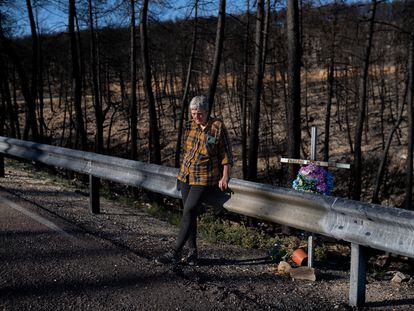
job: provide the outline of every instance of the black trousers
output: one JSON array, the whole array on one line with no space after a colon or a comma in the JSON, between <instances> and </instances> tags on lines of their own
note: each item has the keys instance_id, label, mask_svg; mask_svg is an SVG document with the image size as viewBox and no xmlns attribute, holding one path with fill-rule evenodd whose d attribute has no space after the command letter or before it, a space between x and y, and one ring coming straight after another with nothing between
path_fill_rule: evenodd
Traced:
<instances>
[{"instance_id":1,"label":"black trousers","mask_svg":"<svg viewBox=\"0 0 414 311\"><path fill-rule=\"evenodd\" d=\"M188 183L180 182L180 190L182 195L182 199L184 208L180 226L179 232L174 250L180 253L187 241L189 249L193 250L197 249L196 241L197 233L197 216L202 213L202 208L201 203L203 199L207 194L211 187L207 186L189 185Z\"/></svg>"}]
</instances>

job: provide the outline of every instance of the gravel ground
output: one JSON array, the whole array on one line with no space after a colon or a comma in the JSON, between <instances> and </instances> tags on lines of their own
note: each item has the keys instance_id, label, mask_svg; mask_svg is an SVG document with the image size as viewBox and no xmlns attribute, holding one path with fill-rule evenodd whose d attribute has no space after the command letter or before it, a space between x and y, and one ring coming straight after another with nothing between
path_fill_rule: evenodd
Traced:
<instances>
[{"instance_id":1,"label":"gravel ground","mask_svg":"<svg viewBox=\"0 0 414 311\"><path fill-rule=\"evenodd\" d=\"M270 272L276 265L266 261L266 251L248 250L228 245L214 245L201 240L199 244L201 263L196 267L181 266L175 269L169 266L156 265L154 258L163 253L174 240L178 230L168 223L152 217L139 209L101 198L101 214L93 215L88 212L88 197L84 192L58 184L49 179L40 178L29 169L7 166L5 179L0 179L0 196L13 201L30 211L53 222L70 234L71 238L57 234L41 225L32 223L17 212L1 207L0 234L1 241L0 256L0 310L87 310L91 309L116 310L285 310L348 310L349 270L316 267L317 282L293 280ZM414 308L414 282L394 284L387 280L376 280L368 274L367 295L367 305L369 309L410 310Z\"/></svg>"}]
</instances>

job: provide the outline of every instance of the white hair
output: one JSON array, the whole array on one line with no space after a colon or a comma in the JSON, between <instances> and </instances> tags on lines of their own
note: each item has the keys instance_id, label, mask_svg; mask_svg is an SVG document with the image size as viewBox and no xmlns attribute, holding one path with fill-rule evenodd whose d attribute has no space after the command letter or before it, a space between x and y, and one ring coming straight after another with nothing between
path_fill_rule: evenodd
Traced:
<instances>
[{"instance_id":1,"label":"white hair","mask_svg":"<svg viewBox=\"0 0 414 311\"><path fill-rule=\"evenodd\" d=\"M197 96L193 97L191 101L189 106L190 108L190 110L201 110L208 111L209 107L208 100L206 96L202 95L203 96Z\"/></svg>"}]
</instances>

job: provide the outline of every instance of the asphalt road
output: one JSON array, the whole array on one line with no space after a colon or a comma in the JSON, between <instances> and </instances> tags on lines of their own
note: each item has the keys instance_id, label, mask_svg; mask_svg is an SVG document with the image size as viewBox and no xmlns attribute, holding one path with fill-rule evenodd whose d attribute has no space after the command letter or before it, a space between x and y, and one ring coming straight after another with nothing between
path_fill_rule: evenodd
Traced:
<instances>
[{"instance_id":1,"label":"asphalt road","mask_svg":"<svg viewBox=\"0 0 414 311\"><path fill-rule=\"evenodd\" d=\"M44 211L37 206L6 193L0 191L0 215L1 257L0 306L5 310L83 310L87 309L110 310L211 310L218 306L222 309L235 309L240 298L235 296L227 302L215 301L221 290L227 296L225 288L221 285L217 286L214 293L206 292L207 275L185 271L155 264L153 259L107 239L96 236ZM257 301L248 301L243 305L249 309L267 309L265 305L261 306Z\"/></svg>"},{"instance_id":2,"label":"asphalt road","mask_svg":"<svg viewBox=\"0 0 414 311\"><path fill-rule=\"evenodd\" d=\"M103 199L100 215L92 215L87 211L88 199L82 192L57 185L51 181L34 178L31 173L17 169L10 169L5 179L0 179L0 310L300 310L347 310L349 271L338 269L317 268L317 282L297 281L268 272L274 265L264 259L265 251L247 250L227 245L214 245L201 240L199 245L202 264L197 267L182 266L177 269L155 264L154 258L165 251L175 238L178 229L167 223L149 216L141 210ZM401 309L410 310L414 305L414 289L412 284L390 285L389 281L369 281L367 294L368 306L377 309Z\"/></svg>"},{"instance_id":3,"label":"asphalt road","mask_svg":"<svg viewBox=\"0 0 414 311\"><path fill-rule=\"evenodd\" d=\"M79 230L57 219L47 219L30 210L27 202L14 203L3 197L0 201L0 220L2 247L1 252L1 272L0 295L3 308L7 310L72 309L102 309L115 310L128 309L138 305L144 309L163 307L156 304L157 299L139 300L140 296L154 297L168 290L169 284L165 283L161 288L158 281L165 271L158 271L148 268L148 262L109 243ZM142 270L151 271L151 273L146 273Z\"/></svg>"}]
</instances>

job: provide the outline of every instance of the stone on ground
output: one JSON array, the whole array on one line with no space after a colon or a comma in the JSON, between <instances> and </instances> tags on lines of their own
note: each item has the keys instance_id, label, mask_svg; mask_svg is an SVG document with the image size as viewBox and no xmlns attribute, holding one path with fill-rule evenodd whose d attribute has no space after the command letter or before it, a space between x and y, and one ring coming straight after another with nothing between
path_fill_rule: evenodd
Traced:
<instances>
[{"instance_id":1,"label":"stone on ground","mask_svg":"<svg viewBox=\"0 0 414 311\"><path fill-rule=\"evenodd\" d=\"M292 278L298 280L304 280L315 281L316 279L314 268L306 267L297 267L299 268L294 268L290 269L289 273Z\"/></svg>"},{"instance_id":2,"label":"stone on ground","mask_svg":"<svg viewBox=\"0 0 414 311\"><path fill-rule=\"evenodd\" d=\"M278 266L277 272L280 276L281 275L289 274L289 272L292 268L290 264L284 261L281 261Z\"/></svg>"},{"instance_id":3,"label":"stone on ground","mask_svg":"<svg viewBox=\"0 0 414 311\"><path fill-rule=\"evenodd\" d=\"M410 278L410 276L405 274L401 272L399 272L397 271L393 278L392 277L391 282L396 283L400 283L408 281Z\"/></svg>"}]
</instances>

